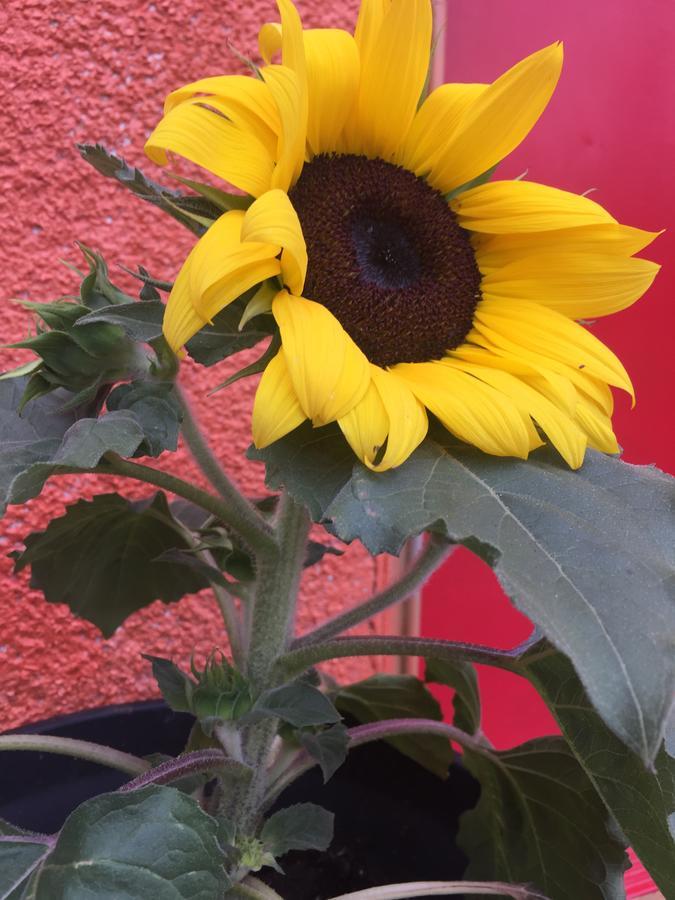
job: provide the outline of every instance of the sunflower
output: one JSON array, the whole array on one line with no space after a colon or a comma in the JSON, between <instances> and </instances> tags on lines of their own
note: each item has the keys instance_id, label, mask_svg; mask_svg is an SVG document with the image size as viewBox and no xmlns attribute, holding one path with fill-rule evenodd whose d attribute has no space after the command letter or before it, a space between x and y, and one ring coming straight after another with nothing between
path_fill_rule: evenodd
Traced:
<instances>
[{"instance_id":1,"label":"sunflower","mask_svg":"<svg viewBox=\"0 0 675 900\"><path fill-rule=\"evenodd\" d=\"M251 196L249 208L228 211L213 223L185 261L169 297L164 322L165 337L175 351L239 296L259 286L241 321L272 312L279 330L280 348L263 372L254 403L252 427L255 446L266 447L308 419L317 427L336 421L356 454L370 468L384 470L401 465L426 436L429 411L450 433L490 454L524 458L547 437L571 467L580 467L587 446L611 453L619 451L611 423L613 386L635 394L621 361L577 320L593 319L628 307L650 286L659 266L635 256L657 235L620 224L593 199L524 180L489 180L493 168L523 140L546 107L560 75L563 53L557 42L522 60L491 84L444 84L423 98L430 57L432 16L430 0L363 0L354 35L339 29L305 29L291 0L278 0L281 23L263 25L258 38L264 65L255 75L209 77L176 90L166 100L164 115L145 146L151 160L166 166L170 153L182 156Z\"/></svg>"}]
</instances>

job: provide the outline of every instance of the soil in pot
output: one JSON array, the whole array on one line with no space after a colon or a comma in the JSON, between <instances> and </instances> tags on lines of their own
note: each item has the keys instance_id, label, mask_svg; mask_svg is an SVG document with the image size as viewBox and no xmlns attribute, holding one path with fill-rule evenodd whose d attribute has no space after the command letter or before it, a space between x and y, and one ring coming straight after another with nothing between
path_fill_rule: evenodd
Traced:
<instances>
[{"instance_id":1,"label":"soil in pot","mask_svg":"<svg viewBox=\"0 0 675 900\"><path fill-rule=\"evenodd\" d=\"M357 748L325 786L318 768L307 773L281 795L277 807L303 802L316 802L335 813L335 837L328 852L290 853L283 858L284 875L265 869L260 876L287 900L318 900L380 884L420 880L460 880L467 861L455 842L460 814L474 805L479 795L478 783L459 765L453 765L445 782L389 746L381 742ZM44 753L4 752L0 769L0 816L21 827L46 833L57 831L69 813L84 800L120 786L129 777L87 762ZM184 745L192 723L190 715L172 713L162 702L151 702L105 708L23 727L22 732L42 733L99 742L143 757L154 753L178 754Z\"/></svg>"}]
</instances>

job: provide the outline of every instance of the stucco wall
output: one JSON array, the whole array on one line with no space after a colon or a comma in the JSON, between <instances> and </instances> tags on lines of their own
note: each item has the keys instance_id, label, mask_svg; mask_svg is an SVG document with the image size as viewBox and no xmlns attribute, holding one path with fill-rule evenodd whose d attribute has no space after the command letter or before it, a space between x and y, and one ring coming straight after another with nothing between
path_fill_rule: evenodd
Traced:
<instances>
[{"instance_id":1,"label":"stucco wall","mask_svg":"<svg viewBox=\"0 0 675 900\"><path fill-rule=\"evenodd\" d=\"M173 278L194 238L178 224L95 174L80 158L74 143L99 140L158 177L141 152L144 141L160 115L163 98L171 89L199 77L236 71L238 64L227 48L228 40L244 53L255 56L257 27L276 16L273 0L178 0L87 0L5 0L0 11L0 71L3 75L3 102L0 111L0 342L15 340L27 332L28 314L7 301L12 297L44 301L72 291L76 283L58 258L78 262L74 238L100 250L111 264L144 265L158 277ZM26 575L13 576L7 555L31 530L40 530L70 502L113 488L111 480L69 477L51 481L42 497L21 507L11 507L0 526L0 729L79 708L151 696L156 692L141 651L186 661L192 649L206 651L223 640L220 620L206 597L188 598L170 607L159 603L135 615L108 641L93 626L72 616L66 607L50 605L29 588ZM185 365L181 377L221 457L249 491L261 491L261 472L242 461L249 439L249 420L254 381L240 384L208 400L205 392L224 378L232 364L225 363L205 371ZM340 559L332 558L309 573L303 584L302 624L306 626L369 592L376 579L375 563L357 546ZM352 27L358 4L353 0L328 4L319 0L298 0L305 24L328 23ZM189 459L182 453L159 463L195 475ZM370 673L370 661L341 667L354 675ZM2 353L0 369L10 368L21 356ZM123 488L126 495L144 495L144 487Z\"/></svg>"}]
</instances>

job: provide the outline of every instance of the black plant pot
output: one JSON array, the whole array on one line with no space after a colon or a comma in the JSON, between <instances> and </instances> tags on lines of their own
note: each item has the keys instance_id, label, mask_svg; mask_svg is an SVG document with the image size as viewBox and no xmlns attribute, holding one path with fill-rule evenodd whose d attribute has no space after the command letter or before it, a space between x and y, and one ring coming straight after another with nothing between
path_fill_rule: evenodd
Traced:
<instances>
[{"instance_id":1,"label":"black plant pot","mask_svg":"<svg viewBox=\"0 0 675 900\"><path fill-rule=\"evenodd\" d=\"M452 765L447 781L442 781L381 741L356 749L325 787L318 768L307 773L281 795L278 807L311 800L336 813L334 840L327 853L289 853L283 860L285 876L264 869L263 878L288 900L318 900L380 884L420 880L458 880L463 874L467 860L455 844L459 815L477 803L479 784L459 765ZM0 772L0 817L26 829L50 833L58 830L69 813L84 800L119 787L130 777L89 762L50 754L19 751L2 753ZM190 715L174 713L159 701L108 707L53 719L18 729L23 732L57 735L102 743L141 757L156 752L175 755L182 751L193 721Z\"/></svg>"}]
</instances>

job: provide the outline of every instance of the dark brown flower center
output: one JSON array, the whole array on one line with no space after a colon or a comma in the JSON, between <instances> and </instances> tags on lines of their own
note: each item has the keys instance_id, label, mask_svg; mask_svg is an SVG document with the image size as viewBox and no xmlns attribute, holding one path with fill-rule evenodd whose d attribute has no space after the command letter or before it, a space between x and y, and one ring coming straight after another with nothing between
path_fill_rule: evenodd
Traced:
<instances>
[{"instance_id":1,"label":"dark brown flower center","mask_svg":"<svg viewBox=\"0 0 675 900\"><path fill-rule=\"evenodd\" d=\"M462 342L472 326L473 314L480 295L480 275L469 239L441 194L411 172L384 161L353 155L320 155L304 166L300 179L290 192L290 198L299 216L308 251L309 263L303 295L329 308L370 361L382 366L438 359Z\"/></svg>"}]
</instances>

